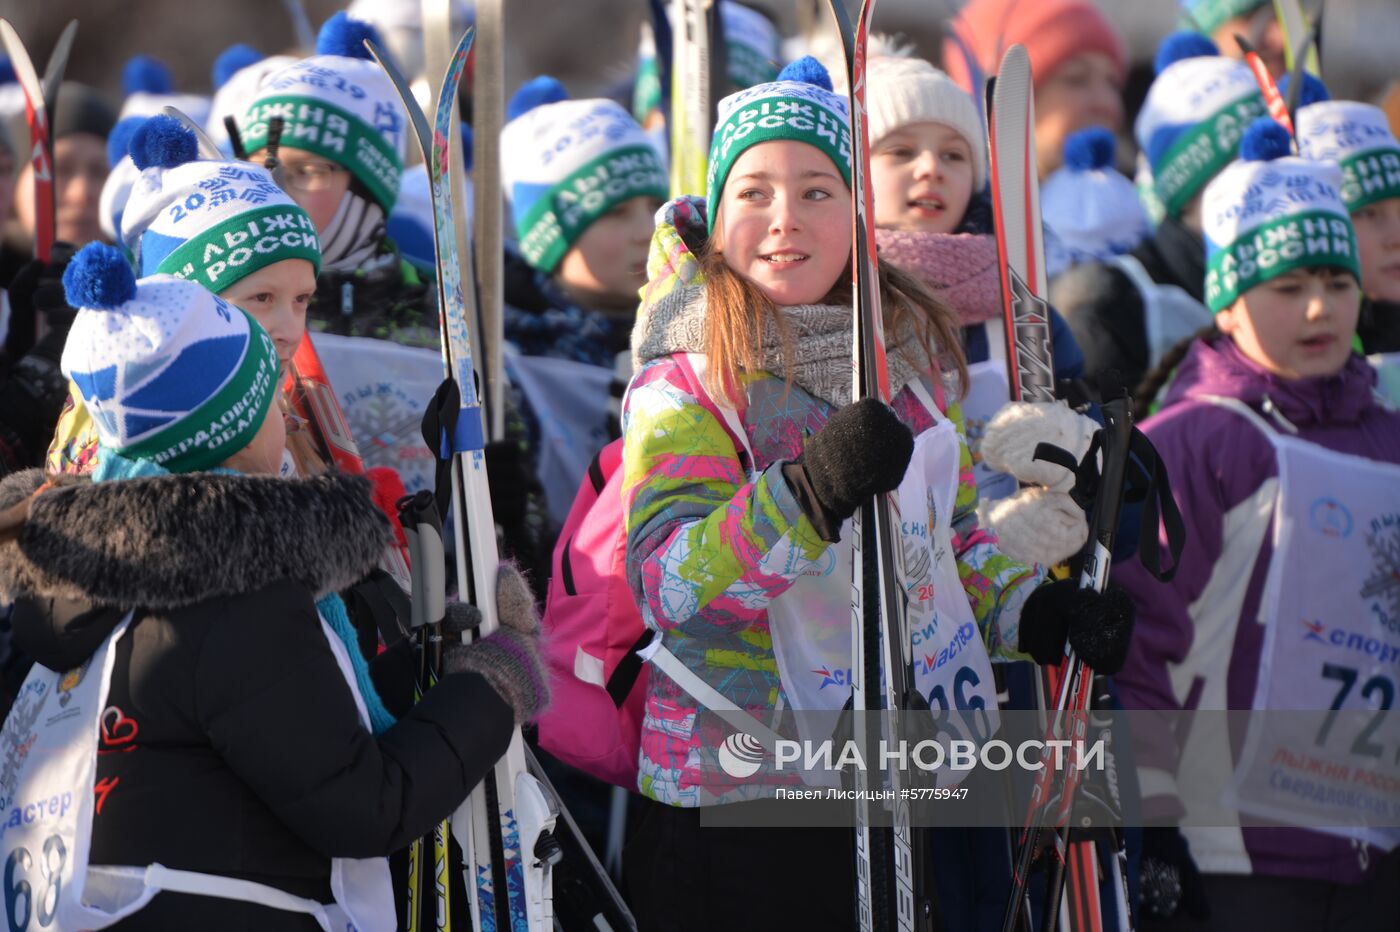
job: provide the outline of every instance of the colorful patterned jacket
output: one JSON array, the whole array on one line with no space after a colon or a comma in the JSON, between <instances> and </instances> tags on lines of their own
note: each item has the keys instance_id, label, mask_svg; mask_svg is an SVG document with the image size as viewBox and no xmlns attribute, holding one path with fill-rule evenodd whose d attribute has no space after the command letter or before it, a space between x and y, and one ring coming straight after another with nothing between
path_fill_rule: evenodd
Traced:
<instances>
[{"instance_id":1,"label":"colorful patterned jacket","mask_svg":"<svg viewBox=\"0 0 1400 932\"><path fill-rule=\"evenodd\" d=\"M646 624L662 634L666 648L721 694L762 721L772 720L772 710L786 704L769 629L767 606L817 563L828 547L801 510L779 467L799 455L804 438L820 429L834 410L828 403L770 373L754 373L745 378L746 403L740 415L753 460L727 430L723 416L685 357L672 355L646 362L632 379L624 404L624 505L629 580ZM657 801L688 807L733 802L756 795L751 781L740 785L719 770L714 751L697 731L698 703L653 666L650 675L642 733L639 790ZM959 574L989 653L994 659L1024 659L1015 650L1021 605L1042 577L1039 570L1010 560L997 550L995 535L977 525L977 487L956 401L942 412L960 428L960 477L953 524ZM675 224L688 222L697 204L673 202L654 236L645 301L699 280L698 264ZM894 399L893 408L915 434L933 425L935 417L906 386Z\"/></svg>"}]
</instances>

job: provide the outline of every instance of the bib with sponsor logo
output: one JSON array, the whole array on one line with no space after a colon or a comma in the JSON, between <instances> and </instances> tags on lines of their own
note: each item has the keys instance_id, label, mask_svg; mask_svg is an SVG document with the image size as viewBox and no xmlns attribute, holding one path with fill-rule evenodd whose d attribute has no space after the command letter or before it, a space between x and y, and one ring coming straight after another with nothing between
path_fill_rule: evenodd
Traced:
<instances>
[{"instance_id":1,"label":"bib with sponsor logo","mask_svg":"<svg viewBox=\"0 0 1400 932\"><path fill-rule=\"evenodd\" d=\"M161 890L239 900L312 916L328 932L389 932L396 927L391 880L386 859L332 860L331 888L336 902L324 904L255 882L152 865L141 867L89 865L95 798L96 755L103 724L112 710L105 707L117 642L125 633L132 617L129 613L85 665L60 674L36 664L28 675L0 735L0 811L6 820L0 828L8 925L11 930L101 930L140 910ZM321 626L367 728L368 715L343 644L323 620Z\"/></svg>"},{"instance_id":2,"label":"bib with sponsor logo","mask_svg":"<svg viewBox=\"0 0 1400 932\"><path fill-rule=\"evenodd\" d=\"M1279 481L1274 507L1273 552L1258 619L1265 629L1253 709L1275 713L1291 710L1334 710L1348 714L1321 721L1318 716L1259 715L1251 718L1229 801L1244 813L1299 826L1333 825L1317 830L1363 841L1388 850L1400 844L1400 717L1390 714L1400 685L1400 466L1338 452L1282 434L1249 407L1231 398L1208 399L1241 414L1269 437L1277 456Z\"/></svg>"}]
</instances>

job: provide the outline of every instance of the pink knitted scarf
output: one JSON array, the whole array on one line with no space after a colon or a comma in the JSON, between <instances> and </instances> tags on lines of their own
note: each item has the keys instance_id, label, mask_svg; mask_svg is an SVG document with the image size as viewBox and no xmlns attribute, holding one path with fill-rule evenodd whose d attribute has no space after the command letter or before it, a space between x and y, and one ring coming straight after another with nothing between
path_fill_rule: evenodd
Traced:
<instances>
[{"instance_id":1,"label":"pink knitted scarf","mask_svg":"<svg viewBox=\"0 0 1400 932\"><path fill-rule=\"evenodd\" d=\"M977 234L953 234L876 230L880 261L889 263L917 277L958 313L961 324L965 326L982 323L997 316L1002 310L996 242L992 236Z\"/></svg>"}]
</instances>

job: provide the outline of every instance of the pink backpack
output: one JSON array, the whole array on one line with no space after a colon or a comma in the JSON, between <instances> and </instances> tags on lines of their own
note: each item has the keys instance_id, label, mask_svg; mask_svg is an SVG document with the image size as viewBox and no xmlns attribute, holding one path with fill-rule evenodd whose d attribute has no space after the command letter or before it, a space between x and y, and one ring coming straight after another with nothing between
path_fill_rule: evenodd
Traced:
<instances>
[{"instance_id":1,"label":"pink backpack","mask_svg":"<svg viewBox=\"0 0 1400 932\"><path fill-rule=\"evenodd\" d=\"M649 644L653 634L644 624L627 581L622 495L622 440L615 440L604 447L590 463L553 553L553 569L543 619L543 649L551 680L552 701L538 725L540 745L556 758L598 778L636 792L640 738L647 673L637 651Z\"/></svg>"},{"instance_id":2,"label":"pink backpack","mask_svg":"<svg viewBox=\"0 0 1400 932\"><path fill-rule=\"evenodd\" d=\"M590 464L555 546L551 579L542 620L544 653L550 676L552 701L537 726L541 746L556 758L607 782L635 792L638 786L640 739L647 683L646 657L665 666L668 675L711 708L723 706L726 701L693 677L658 644L646 651L656 633L646 628L628 582L622 491L622 439L605 445ZM701 403L712 410L745 457L752 459L740 414L736 410L719 408L701 390L704 356L680 354L673 358L685 369Z\"/></svg>"}]
</instances>

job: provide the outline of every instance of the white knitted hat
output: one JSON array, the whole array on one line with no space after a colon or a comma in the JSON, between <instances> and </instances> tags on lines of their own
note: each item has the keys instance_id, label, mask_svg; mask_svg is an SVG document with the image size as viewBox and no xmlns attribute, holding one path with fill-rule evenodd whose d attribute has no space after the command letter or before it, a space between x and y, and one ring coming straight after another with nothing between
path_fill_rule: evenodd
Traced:
<instances>
[{"instance_id":1,"label":"white knitted hat","mask_svg":"<svg viewBox=\"0 0 1400 932\"><path fill-rule=\"evenodd\" d=\"M912 57L908 49L897 46L886 37L876 36L872 39L867 66L866 101L870 142L872 147L887 135L904 126L922 122L934 122L950 127L965 139L971 151L974 191L979 191L986 185L988 174L987 145L978 107L969 94L961 89L946 73L924 60ZM832 71L834 89L839 95L847 93L844 69L835 67Z\"/></svg>"}]
</instances>

